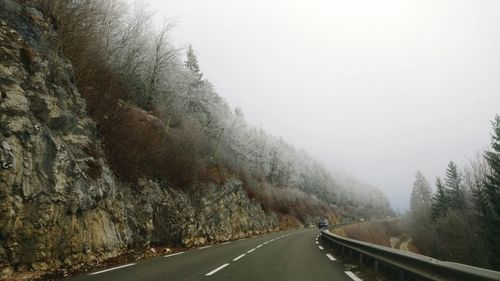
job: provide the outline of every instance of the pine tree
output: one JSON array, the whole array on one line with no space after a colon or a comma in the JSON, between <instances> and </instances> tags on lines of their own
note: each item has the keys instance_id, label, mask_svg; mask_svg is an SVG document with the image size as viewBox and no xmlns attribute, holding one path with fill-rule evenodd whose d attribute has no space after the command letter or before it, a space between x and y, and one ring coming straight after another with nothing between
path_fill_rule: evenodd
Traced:
<instances>
[{"instance_id":1,"label":"pine tree","mask_svg":"<svg viewBox=\"0 0 500 281\"><path fill-rule=\"evenodd\" d=\"M451 207L458 210L464 210L466 206L465 197L464 191L462 185L462 180L456 164L451 160L446 171L445 185L447 188L447 192L449 195L450 208Z\"/></svg>"},{"instance_id":2,"label":"pine tree","mask_svg":"<svg viewBox=\"0 0 500 281\"><path fill-rule=\"evenodd\" d=\"M491 143L492 149L486 152L485 157L491 169L491 174L487 175L484 184L484 190L488 200L490 211L486 219L488 227L487 233L488 232L490 250L490 262L493 268L500 271L500 116L497 115L494 122L492 122L494 131L492 135L492 139Z\"/></svg>"},{"instance_id":3,"label":"pine tree","mask_svg":"<svg viewBox=\"0 0 500 281\"><path fill-rule=\"evenodd\" d=\"M410 232L412 233L412 237L417 244L422 245L429 241L429 234L431 233L429 230L429 226L432 220L431 213L432 200L431 197L431 189L429 183L422 174L418 171L415 176L415 178L410 199L410 210L408 215Z\"/></svg>"},{"instance_id":4,"label":"pine tree","mask_svg":"<svg viewBox=\"0 0 500 281\"><path fill-rule=\"evenodd\" d=\"M485 157L491 169L491 174L486 176L487 178L484 184L487 195L495 216L500 216L500 116L497 115L493 124L494 129L494 133L492 136L492 150L486 152Z\"/></svg>"},{"instance_id":5,"label":"pine tree","mask_svg":"<svg viewBox=\"0 0 500 281\"><path fill-rule=\"evenodd\" d=\"M416 179L414 182L412 192L410 199L410 210L412 213L419 212L423 210L427 210L432 204L431 197L431 189L429 184L425 177L421 173L419 170L416 174Z\"/></svg>"},{"instance_id":6,"label":"pine tree","mask_svg":"<svg viewBox=\"0 0 500 281\"><path fill-rule=\"evenodd\" d=\"M444 217L446 214L448 210L449 206L449 200L446 191L445 187L440 177L439 179L439 176L436 180L436 192L433 196L432 211L432 215L434 219L440 217Z\"/></svg>"},{"instance_id":7,"label":"pine tree","mask_svg":"<svg viewBox=\"0 0 500 281\"><path fill-rule=\"evenodd\" d=\"M198 59L191 45L189 45L187 53L187 60L186 58L185 64L186 68L192 72L196 79L195 84L201 83L202 81L202 77L203 75L201 71L198 63Z\"/></svg>"}]
</instances>

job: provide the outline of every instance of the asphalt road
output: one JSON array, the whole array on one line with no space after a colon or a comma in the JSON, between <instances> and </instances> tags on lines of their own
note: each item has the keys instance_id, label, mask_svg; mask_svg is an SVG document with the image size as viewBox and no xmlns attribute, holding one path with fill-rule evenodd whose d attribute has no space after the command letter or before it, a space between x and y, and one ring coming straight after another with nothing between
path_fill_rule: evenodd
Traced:
<instances>
[{"instance_id":1,"label":"asphalt road","mask_svg":"<svg viewBox=\"0 0 500 281\"><path fill-rule=\"evenodd\" d=\"M316 238L320 233L318 229L311 228L302 230L276 233L189 250L185 252L143 260L95 272L78 275L63 280L79 281L88 280L99 281L118 280L122 281L169 280L311 280L318 281L323 280L346 281L356 280L356 276L350 277L346 273L342 264L336 260L333 253L329 252L316 243Z\"/></svg>"}]
</instances>

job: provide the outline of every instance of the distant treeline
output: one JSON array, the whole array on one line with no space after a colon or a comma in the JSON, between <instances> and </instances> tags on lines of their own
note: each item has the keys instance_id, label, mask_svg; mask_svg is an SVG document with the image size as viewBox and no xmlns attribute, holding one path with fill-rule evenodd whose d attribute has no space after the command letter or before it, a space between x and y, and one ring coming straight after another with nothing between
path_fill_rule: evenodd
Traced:
<instances>
[{"instance_id":1,"label":"distant treeline","mask_svg":"<svg viewBox=\"0 0 500 281\"><path fill-rule=\"evenodd\" d=\"M151 179L181 188L195 187L199 181L223 181L232 175L241 179L249 197L261 203L264 209L298 217L319 216L341 212L344 216L357 217L385 216L391 212L387 199L377 189L346 176L333 176L319 163L302 150L298 150L282 140L246 123L242 110L232 108L216 92L213 85L203 77L196 54L191 46L186 50L176 49L171 43L170 32L174 25L165 20L161 25L153 24L151 14L141 6L129 7L126 1L114 0L48 0L40 4L54 19L54 27L59 33L55 41L61 51L73 63L76 85L88 102L88 111L97 124L104 143L104 150L114 170L122 179L133 183L140 179ZM97 166L93 173L100 173Z\"/></svg>"},{"instance_id":2,"label":"distant treeline","mask_svg":"<svg viewBox=\"0 0 500 281\"><path fill-rule=\"evenodd\" d=\"M490 149L470 162L466 167L460 170L454 162L449 163L445 173L444 179L437 177L435 183L436 190L433 194L429 183L421 173L417 172L410 201L410 209L408 215L409 226L414 240L421 253L445 260L463 263L500 270L500 116L497 115L493 123L493 131Z\"/></svg>"}]
</instances>

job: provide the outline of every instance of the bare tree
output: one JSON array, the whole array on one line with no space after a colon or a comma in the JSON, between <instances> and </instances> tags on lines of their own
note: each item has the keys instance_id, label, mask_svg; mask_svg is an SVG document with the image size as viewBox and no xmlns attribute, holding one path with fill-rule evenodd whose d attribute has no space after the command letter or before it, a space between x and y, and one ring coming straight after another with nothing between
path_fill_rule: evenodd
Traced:
<instances>
[{"instance_id":1,"label":"bare tree","mask_svg":"<svg viewBox=\"0 0 500 281\"><path fill-rule=\"evenodd\" d=\"M172 29L174 25L170 21L164 20L164 21L155 39L153 51L153 58L151 64L151 69L149 75L149 83L146 95L146 104L145 106L147 110L151 110L152 106L153 98L156 94L158 90L157 88L158 82L160 78L166 67L168 67L170 61L174 58L177 53L177 51L168 44L167 37L168 32Z\"/></svg>"}]
</instances>

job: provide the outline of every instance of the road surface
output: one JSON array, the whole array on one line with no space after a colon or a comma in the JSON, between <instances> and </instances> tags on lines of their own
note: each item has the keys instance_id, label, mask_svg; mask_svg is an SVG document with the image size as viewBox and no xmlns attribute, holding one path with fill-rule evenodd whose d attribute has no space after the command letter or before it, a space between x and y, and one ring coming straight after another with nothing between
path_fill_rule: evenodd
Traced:
<instances>
[{"instance_id":1,"label":"road surface","mask_svg":"<svg viewBox=\"0 0 500 281\"><path fill-rule=\"evenodd\" d=\"M342 264L335 259L335 255L322 247L315 239L320 234L318 229L309 228L309 229L291 231L269 234L252 238L238 240L227 243L193 249L179 253L147 259L90 273L86 273L65 279L72 281L91 281L118 280L122 281L171 280L311 280L319 281L324 280L346 281L360 280L350 272L346 272Z\"/></svg>"}]
</instances>

